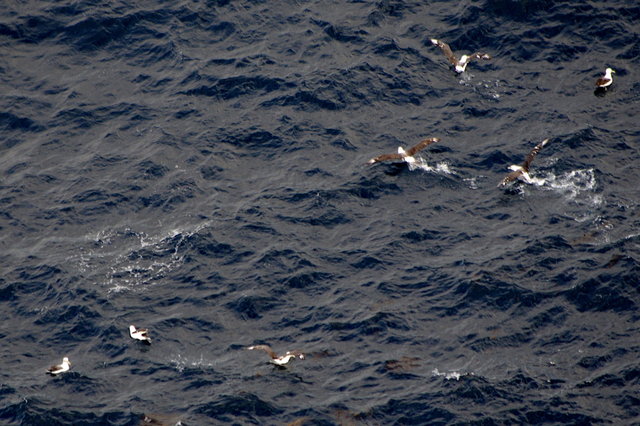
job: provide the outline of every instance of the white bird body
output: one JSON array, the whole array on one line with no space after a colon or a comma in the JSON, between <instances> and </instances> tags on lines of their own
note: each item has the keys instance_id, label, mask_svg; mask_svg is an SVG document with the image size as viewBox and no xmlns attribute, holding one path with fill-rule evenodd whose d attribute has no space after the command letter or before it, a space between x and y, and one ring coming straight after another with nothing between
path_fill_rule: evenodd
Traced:
<instances>
[{"instance_id":1,"label":"white bird body","mask_svg":"<svg viewBox=\"0 0 640 426\"><path fill-rule=\"evenodd\" d=\"M468 63L468 56L466 55L462 55L460 59L456 65L455 64L455 68L456 72L461 73L465 71Z\"/></svg>"},{"instance_id":2,"label":"white bird body","mask_svg":"<svg viewBox=\"0 0 640 426\"><path fill-rule=\"evenodd\" d=\"M149 344L151 343L151 339L148 335L148 330L146 329L136 329L135 325L130 325L129 329L130 337L133 339L137 340L142 341Z\"/></svg>"},{"instance_id":3,"label":"white bird body","mask_svg":"<svg viewBox=\"0 0 640 426\"><path fill-rule=\"evenodd\" d=\"M603 77L600 77L596 82L596 87L599 88L605 88L611 85L613 81L612 73L616 73L615 72L612 68L607 68Z\"/></svg>"},{"instance_id":4,"label":"white bird body","mask_svg":"<svg viewBox=\"0 0 640 426\"><path fill-rule=\"evenodd\" d=\"M440 40L435 39L431 39L432 44L438 46L443 52L449 61L454 67L455 71L458 73L462 73L465 71L468 64L472 59L481 59L486 60L491 59L491 56L485 53L477 52L471 55L462 55L458 60L448 44Z\"/></svg>"},{"instance_id":5,"label":"white bird body","mask_svg":"<svg viewBox=\"0 0 640 426\"><path fill-rule=\"evenodd\" d=\"M528 184L536 184L540 185L544 184L545 180L540 178L532 178L529 173L530 166L535 157L542 148L548 143L549 139L545 139L533 148L531 152L527 155L524 161L521 165L510 165L509 168L512 172L499 183L498 186L504 186L513 181L520 180Z\"/></svg>"},{"instance_id":6,"label":"white bird body","mask_svg":"<svg viewBox=\"0 0 640 426\"><path fill-rule=\"evenodd\" d=\"M269 362L279 366L283 366L289 362L293 358L305 359L305 355L301 352L296 350L294 351L286 351L285 355L279 356L267 345L256 345L247 347L247 350L261 350L268 354L270 358Z\"/></svg>"},{"instance_id":7,"label":"white bird body","mask_svg":"<svg viewBox=\"0 0 640 426\"><path fill-rule=\"evenodd\" d=\"M68 358L69 357L64 357L62 362L61 364L52 366L47 369L47 373L48 373L55 376L56 375L69 371L71 363L70 362Z\"/></svg>"},{"instance_id":8,"label":"white bird body","mask_svg":"<svg viewBox=\"0 0 640 426\"><path fill-rule=\"evenodd\" d=\"M297 355L286 352L288 353L280 357L273 359L270 360L270 362L275 364L278 365L284 365L288 363L291 359L297 357ZM301 356L301 359L304 359L304 356Z\"/></svg>"},{"instance_id":9,"label":"white bird body","mask_svg":"<svg viewBox=\"0 0 640 426\"><path fill-rule=\"evenodd\" d=\"M415 163L416 160L415 159L412 155L408 155L404 148L402 147L398 147L398 154L400 154L403 158L403 160L407 163Z\"/></svg>"},{"instance_id":10,"label":"white bird body","mask_svg":"<svg viewBox=\"0 0 640 426\"><path fill-rule=\"evenodd\" d=\"M431 144L439 141L439 138L429 138L423 140L416 145L405 150L402 146L398 147L397 153L383 154L369 160L367 164L375 164L383 161L392 160L400 160L410 164L412 164L416 162L414 155L426 147Z\"/></svg>"}]
</instances>

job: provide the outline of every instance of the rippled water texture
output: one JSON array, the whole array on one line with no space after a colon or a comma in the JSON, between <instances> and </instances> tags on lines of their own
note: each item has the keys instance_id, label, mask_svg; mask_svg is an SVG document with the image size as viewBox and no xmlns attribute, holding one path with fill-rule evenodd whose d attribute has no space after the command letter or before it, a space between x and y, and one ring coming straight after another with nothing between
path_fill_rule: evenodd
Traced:
<instances>
[{"instance_id":1,"label":"rippled water texture","mask_svg":"<svg viewBox=\"0 0 640 426\"><path fill-rule=\"evenodd\" d=\"M4 1L0 6L0 298L1 325L0 423L30 425L138 425L146 418L165 425L246 424L630 424L640 422L639 213L640 7L636 1L549 1L545 0L411 1L27 1ZM545 138L551 139L531 165L536 184L496 188L509 169ZM365 164L374 156L413 145L427 136L442 139L418 154L415 164ZM471 62L464 74L457 76L430 38L444 39L456 53L487 52L493 60ZM281 369L269 364L267 355L244 348L269 343L277 352L298 349L308 354ZM614 85L599 94L593 84L608 66L616 70ZM129 339L128 325L150 328L151 346ZM50 378L44 370L68 355L72 371Z\"/></svg>"}]
</instances>

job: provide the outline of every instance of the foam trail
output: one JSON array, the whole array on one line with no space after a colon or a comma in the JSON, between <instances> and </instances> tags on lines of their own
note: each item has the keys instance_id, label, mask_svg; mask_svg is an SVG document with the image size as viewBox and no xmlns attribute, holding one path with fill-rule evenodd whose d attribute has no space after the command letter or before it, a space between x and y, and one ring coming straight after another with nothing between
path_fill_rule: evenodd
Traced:
<instances>
[{"instance_id":1,"label":"foam trail","mask_svg":"<svg viewBox=\"0 0 640 426\"><path fill-rule=\"evenodd\" d=\"M438 163L433 167L429 165L426 161L419 157L417 157L415 163L408 163L409 168L410 172L418 169L425 171L448 175L455 175L456 173L452 171L447 163L443 162Z\"/></svg>"}]
</instances>

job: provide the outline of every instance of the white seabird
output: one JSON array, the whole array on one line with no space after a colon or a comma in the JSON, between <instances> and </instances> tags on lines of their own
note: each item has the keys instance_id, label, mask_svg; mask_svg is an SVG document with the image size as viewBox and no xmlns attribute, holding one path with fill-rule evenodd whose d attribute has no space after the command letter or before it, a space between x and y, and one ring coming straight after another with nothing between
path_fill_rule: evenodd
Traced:
<instances>
[{"instance_id":1,"label":"white seabird","mask_svg":"<svg viewBox=\"0 0 640 426\"><path fill-rule=\"evenodd\" d=\"M70 362L68 358L69 357L64 357L62 363L58 365L54 365L50 367L47 369L47 373L48 373L55 376L56 375L69 371L71 363Z\"/></svg>"},{"instance_id":2,"label":"white seabird","mask_svg":"<svg viewBox=\"0 0 640 426\"><path fill-rule=\"evenodd\" d=\"M491 59L491 56L485 53L477 52L471 55L462 55L459 60L453 53L449 45L446 43L436 39L431 39L431 42L441 48L441 49L451 64L455 67L455 71L458 73L464 72L468 63L473 59L480 59L487 60Z\"/></svg>"},{"instance_id":3,"label":"white seabird","mask_svg":"<svg viewBox=\"0 0 640 426\"><path fill-rule=\"evenodd\" d=\"M415 159L413 156L418 152L426 147L431 144L439 141L439 138L429 138L423 140L416 145L406 150L402 147L398 147L398 153L387 154L383 154L369 160L367 164L373 164L384 161L389 160L402 160L410 164L415 163Z\"/></svg>"},{"instance_id":4,"label":"white seabird","mask_svg":"<svg viewBox=\"0 0 640 426\"><path fill-rule=\"evenodd\" d=\"M612 73L616 73L614 72L616 71L611 68L607 68L604 75L597 80L595 85L597 89L604 88L605 88L611 85L613 81L613 78Z\"/></svg>"},{"instance_id":5,"label":"white seabird","mask_svg":"<svg viewBox=\"0 0 640 426\"><path fill-rule=\"evenodd\" d=\"M267 353L271 357L270 362L279 366L282 366L286 364L293 358L305 359L305 355L301 352L296 350L292 351L287 351L283 356L279 356L267 345L256 345L247 347L247 350L261 350Z\"/></svg>"},{"instance_id":6,"label":"white seabird","mask_svg":"<svg viewBox=\"0 0 640 426\"><path fill-rule=\"evenodd\" d=\"M136 329L135 325L130 325L129 328L130 337L133 339L145 342L145 343L150 344L151 340L149 336L148 335L148 329Z\"/></svg>"},{"instance_id":7,"label":"white seabird","mask_svg":"<svg viewBox=\"0 0 640 426\"><path fill-rule=\"evenodd\" d=\"M519 179L529 184L540 182L540 180L536 180L532 178L529 174L530 166L535 157L542 148L548 143L549 139L545 139L540 143L533 148L531 152L527 155L524 161L521 165L512 165L508 168L513 171L507 175L497 186L504 186L513 181Z\"/></svg>"}]
</instances>

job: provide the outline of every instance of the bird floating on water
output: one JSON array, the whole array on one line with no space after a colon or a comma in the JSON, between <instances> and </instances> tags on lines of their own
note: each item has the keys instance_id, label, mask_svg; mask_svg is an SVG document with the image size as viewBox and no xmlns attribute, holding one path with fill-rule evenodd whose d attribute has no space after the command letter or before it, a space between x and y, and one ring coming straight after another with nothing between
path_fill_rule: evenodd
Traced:
<instances>
[{"instance_id":1,"label":"bird floating on water","mask_svg":"<svg viewBox=\"0 0 640 426\"><path fill-rule=\"evenodd\" d=\"M449 61L454 67L457 73L463 73L465 70L468 63L473 59L480 59L487 60L491 59L491 56L485 53L477 52L471 55L462 55L459 60L454 54L448 44L440 40L435 39L431 39L432 43L440 48L443 52Z\"/></svg>"},{"instance_id":2,"label":"bird floating on water","mask_svg":"<svg viewBox=\"0 0 640 426\"><path fill-rule=\"evenodd\" d=\"M529 184L540 182L540 180L534 180L529 174L530 166L535 157L542 148L548 143L549 139L545 139L540 143L533 148L531 152L527 155L524 161L521 165L512 165L509 167L512 171L500 182L498 186L504 186L511 182L519 179Z\"/></svg>"},{"instance_id":3,"label":"bird floating on water","mask_svg":"<svg viewBox=\"0 0 640 426\"><path fill-rule=\"evenodd\" d=\"M177 426L181 426L182 424L180 420L176 420L174 416L161 415L157 414L143 414L140 416L140 420L139 426L147 425L154 426L171 426L169 425Z\"/></svg>"},{"instance_id":4,"label":"bird floating on water","mask_svg":"<svg viewBox=\"0 0 640 426\"><path fill-rule=\"evenodd\" d=\"M58 365L54 365L50 367L47 369L47 373L48 373L54 376L65 372L69 371L71 363L70 362L68 358L69 357L64 357L62 363Z\"/></svg>"},{"instance_id":5,"label":"bird floating on water","mask_svg":"<svg viewBox=\"0 0 640 426\"><path fill-rule=\"evenodd\" d=\"M389 160L401 160L405 162L410 164L416 161L413 156L418 152L426 147L431 144L439 141L439 138L428 138L423 140L416 145L406 150L402 147L398 147L398 153L384 154L378 156L368 161L368 164L373 164L384 161Z\"/></svg>"},{"instance_id":6,"label":"bird floating on water","mask_svg":"<svg viewBox=\"0 0 640 426\"><path fill-rule=\"evenodd\" d=\"M293 358L305 359L305 355L301 352L296 350L292 351L287 351L283 356L279 356L267 345L256 345L247 347L247 350L261 350L267 353L271 357L270 362L279 366L282 366L288 363Z\"/></svg>"},{"instance_id":7,"label":"bird floating on water","mask_svg":"<svg viewBox=\"0 0 640 426\"><path fill-rule=\"evenodd\" d=\"M136 329L135 325L130 325L129 328L130 337L133 339L145 342L145 343L150 344L151 340L148 334L148 329Z\"/></svg>"},{"instance_id":8,"label":"bird floating on water","mask_svg":"<svg viewBox=\"0 0 640 426\"><path fill-rule=\"evenodd\" d=\"M595 85L597 89L604 89L611 85L613 81L613 78L612 73L616 73L614 72L616 71L611 68L607 68L604 75L597 80Z\"/></svg>"}]
</instances>

